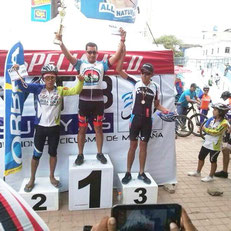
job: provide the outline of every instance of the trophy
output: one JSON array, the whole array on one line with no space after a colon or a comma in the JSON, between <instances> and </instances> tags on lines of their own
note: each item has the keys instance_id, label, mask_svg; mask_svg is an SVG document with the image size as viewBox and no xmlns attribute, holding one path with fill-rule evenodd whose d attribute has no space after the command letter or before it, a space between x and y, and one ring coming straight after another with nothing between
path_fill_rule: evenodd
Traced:
<instances>
[{"instance_id":1,"label":"trophy","mask_svg":"<svg viewBox=\"0 0 231 231\"><path fill-rule=\"evenodd\" d=\"M56 36L53 42L53 43L57 45L61 45L62 43L57 37L57 36L61 36L62 35L62 31L64 26L63 25L63 21L66 14L65 9L66 8L64 4L64 1L61 1L61 5L58 9L59 14L60 18L60 23L58 31L54 34L56 34Z\"/></svg>"}]
</instances>

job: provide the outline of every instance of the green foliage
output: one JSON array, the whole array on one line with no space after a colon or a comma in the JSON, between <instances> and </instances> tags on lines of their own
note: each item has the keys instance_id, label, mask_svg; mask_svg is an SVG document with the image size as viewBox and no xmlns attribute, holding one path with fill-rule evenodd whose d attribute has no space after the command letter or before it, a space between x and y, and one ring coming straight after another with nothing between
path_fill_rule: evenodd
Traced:
<instances>
[{"instance_id":1,"label":"green foliage","mask_svg":"<svg viewBox=\"0 0 231 231\"><path fill-rule=\"evenodd\" d=\"M174 35L164 35L162 36L157 39L156 38L156 43L158 44L162 44L166 49L170 49L173 50L175 58L176 57L181 57L183 56L183 52L178 49L181 46L182 42L179 38L178 40Z\"/></svg>"}]
</instances>

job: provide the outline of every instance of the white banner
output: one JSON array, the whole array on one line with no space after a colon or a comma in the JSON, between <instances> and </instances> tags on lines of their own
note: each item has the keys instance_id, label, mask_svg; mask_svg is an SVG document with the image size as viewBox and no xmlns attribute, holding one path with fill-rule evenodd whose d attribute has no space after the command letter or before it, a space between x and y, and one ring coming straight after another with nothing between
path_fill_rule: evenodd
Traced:
<instances>
[{"instance_id":1,"label":"white banner","mask_svg":"<svg viewBox=\"0 0 231 231\"><path fill-rule=\"evenodd\" d=\"M104 138L103 153L109 154L113 164L115 172L114 177L118 173L126 171L127 152L129 147L129 119L122 119L129 115L131 108L131 99L130 94L133 90L133 86L130 82L115 76L104 76L105 90L105 118L103 122ZM176 168L175 145L175 128L174 123L163 122L159 117L154 114L153 127L152 133L148 145L148 151L146 165L146 171L150 173L154 179L159 185L167 183L176 183ZM68 155L77 155L78 151L77 142L77 130L78 96L68 96L64 98L64 106L62 111L61 124L61 133L60 142L58 150L58 162L56 170L56 174L60 179L63 184L63 190L68 190ZM30 163L33 152L33 117L35 113L34 106L34 99L33 94L30 94L24 104L22 132L23 167L21 172L8 176L7 179L18 189L24 177L30 177ZM160 103L165 107L173 111L174 109L174 75L158 75L153 77L153 81L160 87ZM84 155L91 154L95 155L97 151L94 132L90 122L88 129L84 151ZM40 163L38 171L36 176L49 176L49 156L47 152L47 146L46 144ZM62 80L62 84L66 86L74 86L76 81L71 75ZM139 170L138 149L137 150L136 157L132 168L132 172L136 172ZM0 144L3 145L1 139Z\"/></svg>"}]
</instances>

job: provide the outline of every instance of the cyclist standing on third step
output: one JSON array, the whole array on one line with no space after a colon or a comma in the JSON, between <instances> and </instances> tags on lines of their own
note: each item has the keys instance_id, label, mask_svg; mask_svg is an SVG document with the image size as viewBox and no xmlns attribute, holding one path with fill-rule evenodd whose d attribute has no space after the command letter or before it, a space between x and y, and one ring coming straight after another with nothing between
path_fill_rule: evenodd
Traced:
<instances>
[{"instance_id":1,"label":"cyclist standing on third step","mask_svg":"<svg viewBox=\"0 0 231 231\"><path fill-rule=\"evenodd\" d=\"M190 86L190 89L185 90L180 97L178 101L177 111L179 115L186 115L187 113L188 103L200 103L200 99L196 96L196 92L195 92L197 85L194 83L193 82Z\"/></svg>"}]
</instances>

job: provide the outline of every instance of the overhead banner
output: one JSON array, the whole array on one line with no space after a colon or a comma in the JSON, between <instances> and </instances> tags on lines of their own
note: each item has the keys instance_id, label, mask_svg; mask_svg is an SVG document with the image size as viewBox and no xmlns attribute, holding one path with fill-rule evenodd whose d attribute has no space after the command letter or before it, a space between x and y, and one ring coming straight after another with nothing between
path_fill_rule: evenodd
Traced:
<instances>
[{"instance_id":1,"label":"overhead banner","mask_svg":"<svg viewBox=\"0 0 231 231\"><path fill-rule=\"evenodd\" d=\"M116 21L128 23L133 23L135 22L136 14L136 9L138 0L93 0L95 1L89 0L77 0L78 7L81 11L87 18L91 18L105 20Z\"/></svg>"},{"instance_id":2,"label":"overhead banner","mask_svg":"<svg viewBox=\"0 0 231 231\"><path fill-rule=\"evenodd\" d=\"M31 0L31 21L45 22L50 20L52 18L51 13L51 0Z\"/></svg>"},{"instance_id":3,"label":"overhead banner","mask_svg":"<svg viewBox=\"0 0 231 231\"><path fill-rule=\"evenodd\" d=\"M24 97L24 93L18 90L17 81L11 81L10 70L12 70L12 66L15 64L22 65L24 64L24 59L23 48L22 44L18 41L9 51L6 59L4 76L5 78L5 95L4 93L5 99L4 133L5 153L5 169L4 174L5 176L18 171L22 168L21 140L21 118L23 107Z\"/></svg>"},{"instance_id":4,"label":"overhead banner","mask_svg":"<svg viewBox=\"0 0 231 231\"><path fill-rule=\"evenodd\" d=\"M145 63L150 63L154 66L155 70L155 74L174 74L173 52L169 50L165 50L163 51L127 51L123 66L124 70L130 74L135 75L140 74L140 70L141 66ZM75 69L65 57L62 51L46 50L24 50L25 64L26 62L27 70L29 76L40 76L41 69L44 64L49 63L54 63L58 67L60 75L75 75L78 73ZM112 56L116 51L99 51L98 55L97 60L101 60L106 59ZM4 66L1 64L5 62L7 51L1 50L0 51L0 78L4 73ZM69 52L79 59L85 59L85 51L81 50L73 50ZM108 75L116 75L115 66L114 64L106 73Z\"/></svg>"}]
</instances>

